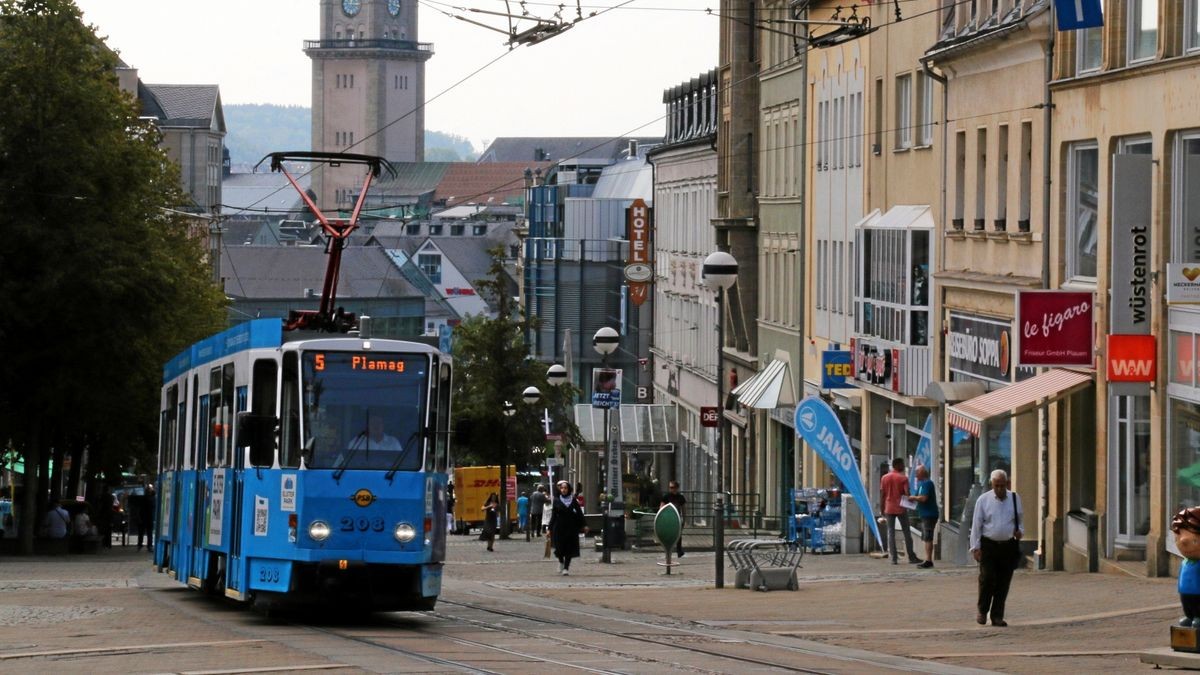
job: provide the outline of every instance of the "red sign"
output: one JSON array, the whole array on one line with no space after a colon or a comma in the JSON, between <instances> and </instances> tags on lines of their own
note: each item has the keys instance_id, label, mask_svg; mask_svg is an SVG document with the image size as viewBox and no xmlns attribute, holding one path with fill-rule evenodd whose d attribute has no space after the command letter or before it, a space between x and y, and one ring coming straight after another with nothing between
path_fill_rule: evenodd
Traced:
<instances>
[{"instance_id":1,"label":"red sign","mask_svg":"<svg viewBox=\"0 0 1200 675\"><path fill-rule=\"evenodd\" d=\"M1153 382L1156 378L1157 344L1154 335L1109 335L1107 339L1107 364L1108 382Z\"/></svg>"},{"instance_id":2,"label":"red sign","mask_svg":"<svg viewBox=\"0 0 1200 675\"><path fill-rule=\"evenodd\" d=\"M1092 366L1095 358L1093 343L1093 294L1089 292L1043 291L1021 291L1018 300L1017 322L1019 339L1017 361L1018 366Z\"/></svg>"},{"instance_id":3,"label":"red sign","mask_svg":"<svg viewBox=\"0 0 1200 675\"><path fill-rule=\"evenodd\" d=\"M701 425L704 427L715 427L719 426L719 408L716 406L705 406L701 408Z\"/></svg>"},{"instance_id":4,"label":"red sign","mask_svg":"<svg viewBox=\"0 0 1200 675\"><path fill-rule=\"evenodd\" d=\"M636 306L643 304L648 296L650 282L653 276L653 269L651 265L650 232L650 210L645 201L639 198L634 200L627 210L627 236L629 243L629 252L625 269L625 277L628 285L630 301Z\"/></svg>"},{"instance_id":5,"label":"red sign","mask_svg":"<svg viewBox=\"0 0 1200 675\"><path fill-rule=\"evenodd\" d=\"M1175 348L1172 355L1173 361L1170 367L1170 378L1172 382L1192 386L1197 369L1195 344L1196 340L1193 334L1189 333L1171 332Z\"/></svg>"}]
</instances>

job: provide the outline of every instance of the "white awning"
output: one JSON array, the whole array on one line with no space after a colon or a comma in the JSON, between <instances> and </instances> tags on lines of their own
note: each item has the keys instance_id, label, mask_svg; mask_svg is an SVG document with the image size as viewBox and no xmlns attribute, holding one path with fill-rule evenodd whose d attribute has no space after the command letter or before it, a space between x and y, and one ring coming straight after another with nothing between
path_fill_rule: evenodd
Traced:
<instances>
[{"instance_id":1,"label":"white awning","mask_svg":"<svg viewBox=\"0 0 1200 675\"><path fill-rule=\"evenodd\" d=\"M776 359L770 363L761 371L737 387L731 392L743 406L759 409L772 409L777 407L781 402L785 404L795 404L795 397L787 361Z\"/></svg>"},{"instance_id":2,"label":"white awning","mask_svg":"<svg viewBox=\"0 0 1200 675\"><path fill-rule=\"evenodd\" d=\"M946 408L947 421L953 426L978 437L981 433L983 424L990 419L1018 415L1041 405L1052 402L1092 384L1093 374L1063 369L1052 369L1028 379L1018 382Z\"/></svg>"}]
</instances>

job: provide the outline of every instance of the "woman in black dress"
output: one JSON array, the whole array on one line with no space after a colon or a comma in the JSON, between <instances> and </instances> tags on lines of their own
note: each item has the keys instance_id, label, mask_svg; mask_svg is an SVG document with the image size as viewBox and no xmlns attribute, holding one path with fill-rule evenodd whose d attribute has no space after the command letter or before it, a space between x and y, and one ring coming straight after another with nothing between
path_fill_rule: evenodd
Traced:
<instances>
[{"instance_id":1,"label":"woman in black dress","mask_svg":"<svg viewBox=\"0 0 1200 675\"><path fill-rule=\"evenodd\" d=\"M498 526L498 514L499 500L496 493L491 493L481 509L484 513L484 523L480 539L487 541L487 551L494 551L493 547L496 533Z\"/></svg>"},{"instance_id":2,"label":"woman in black dress","mask_svg":"<svg viewBox=\"0 0 1200 675\"><path fill-rule=\"evenodd\" d=\"M558 484L558 493L553 500L549 529L556 556L560 562L560 575L569 576L569 568L572 558L579 557L580 553L579 535L588 533L582 508L573 496L570 483L561 480Z\"/></svg>"}]
</instances>

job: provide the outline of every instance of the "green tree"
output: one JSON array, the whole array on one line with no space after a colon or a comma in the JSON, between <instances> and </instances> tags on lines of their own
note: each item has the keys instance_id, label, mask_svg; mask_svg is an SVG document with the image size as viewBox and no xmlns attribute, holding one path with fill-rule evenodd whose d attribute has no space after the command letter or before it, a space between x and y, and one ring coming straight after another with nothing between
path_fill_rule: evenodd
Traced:
<instances>
[{"instance_id":1,"label":"green tree","mask_svg":"<svg viewBox=\"0 0 1200 675\"><path fill-rule=\"evenodd\" d=\"M492 249L493 262L489 278L475 282L480 294L498 310L494 318L481 315L470 316L455 328L453 353L455 368L454 419L459 433L456 441L460 464L500 465L501 469L501 504L507 504L507 467L511 463L523 468L532 462L532 448L545 446L543 409L548 410L556 428L565 430L564 442L579 443L579 431L573 420L571 407L579 391L569 383L555 387L548 384L546 377L547 365L533 359L524 337L528 329L536 326L536 319L523 316L512 300L512 289L502 262L503 249ZM522 403L522 392L529 386L537 387L542 393L541 401L533 406ZM511 417L504 414L507 401L516 410ZM507 536L508 523L506 518L501 531Z\"/></svg>"},{"instance_id":2,"label":"green tree","mask_svg":"<svg viewBox=\"0 0 1200 675\"><path fill-rule=\"evenodd\" d=\"M222 324L223 295L212 283L205 259L204 226L168 210L189 201L180 190L178 173L158 146L159 134L138 116L137 103L119 89L116 77L117 58L86 24L72 0L0 0L0 209L6 216L0 225L0 354L0 442L8 438L26 461L21 516L22 550L30 553L39 503L46 490L45 459L51 451L59 461L69 454L77 467L86 447L90 466L115 474L133 457L152 471L162 363L179 349Z\"/></svg>"}]
</instances>

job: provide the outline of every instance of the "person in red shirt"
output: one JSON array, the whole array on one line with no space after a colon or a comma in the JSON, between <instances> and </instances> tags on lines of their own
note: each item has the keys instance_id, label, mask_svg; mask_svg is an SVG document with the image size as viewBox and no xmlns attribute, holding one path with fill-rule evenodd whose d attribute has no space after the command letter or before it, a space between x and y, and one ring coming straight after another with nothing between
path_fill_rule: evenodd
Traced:
<instances>
[{"instance_id":1,"label":"person in red shirt","mask_svg":"<svg viewBox=\"0 0 1200 675\"><path fill-rule=\"evenodd\" d=\"M887 535L892 564L898 564L898 552L895 539L897 518L899 520L906 547L906 553L911 564L918 564L922 562L914 553L913 542L907 510L901 504L901 497L909 496L909 481L904 472L905 466L903 458L897 457L892 461L892 471L881 478L881 509L887 520Z\"/></svg>"}]
</instances>

